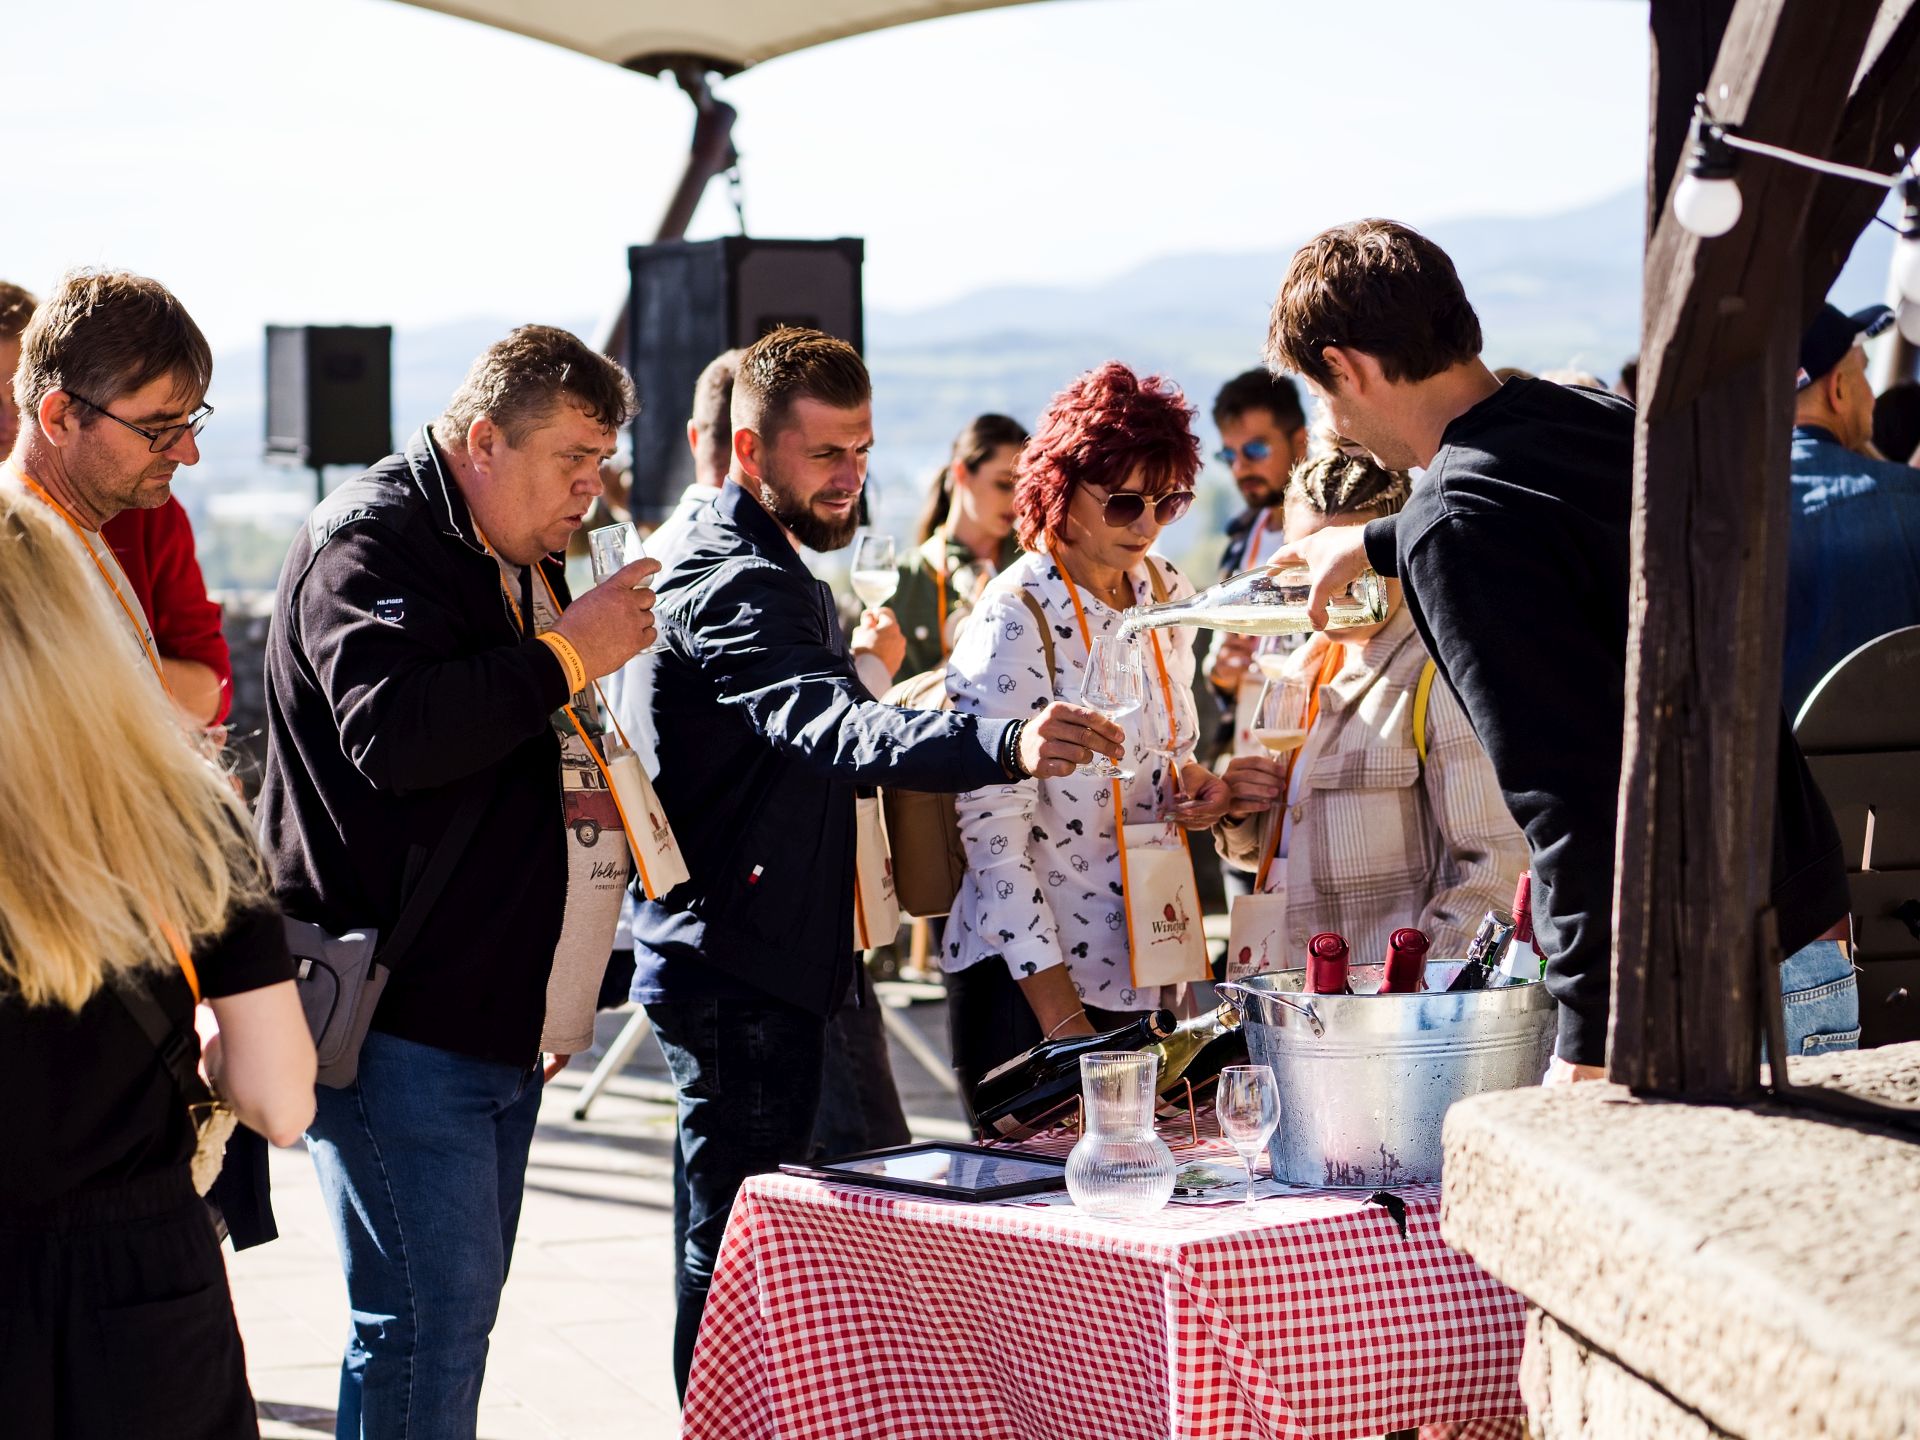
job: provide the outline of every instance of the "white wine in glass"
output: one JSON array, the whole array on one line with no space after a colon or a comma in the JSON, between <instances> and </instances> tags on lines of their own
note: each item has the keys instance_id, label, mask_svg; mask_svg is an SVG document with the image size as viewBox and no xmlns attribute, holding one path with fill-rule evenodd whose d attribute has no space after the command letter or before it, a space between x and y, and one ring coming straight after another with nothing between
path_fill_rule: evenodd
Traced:
<instances>
[{"instance_id":1,"label":"white wine in glass","mask_svg":"<svg viewBox=\"0 0 1920 1440\"><path fill-rule=\"evenodd\" d=\"M850 582L853 592L868 609L879 609L896 593L899 582L899 573L893 536L863 532L856 537L850 569Z\"/></svg>"},{"instance_id":2,"label":"white wine in glass","mask_svg":"<svg viewBox=\"0 0 1920 1440\"><path fill-rule=\"evenodd\" d=\"M1311 694L1311 682L1299 675L1283 673L1279 678L1269 680L1260 697L1251 733L1254 739L1271 754L1279 755L1298 750L1307 738L1307 715Z\"/></svg>"},{"instance_id":3,"label":"white wine in glass","mask_svg":"<svg viewBox=\"0 0 1920 1440\"><path fill-rule=\"evenodd\" d=\"M1303 728L1281 729L1256 728L1252 733L1255 740L1268 751L1274 754L1285 754L1298 749L1304 744L1308 732Z\"/></svg>"}]
</instances>

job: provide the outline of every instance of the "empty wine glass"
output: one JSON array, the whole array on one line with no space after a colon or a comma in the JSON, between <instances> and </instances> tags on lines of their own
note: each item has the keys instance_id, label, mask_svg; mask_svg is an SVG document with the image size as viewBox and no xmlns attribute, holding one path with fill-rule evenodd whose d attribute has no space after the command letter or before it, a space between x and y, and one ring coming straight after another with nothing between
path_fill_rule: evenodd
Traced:
<instances>
[{"instance_id":1,"label":"empty wine glass","mask_svg":"<svg viewBox=\"0 0 1920 1440\"><path fill-rule=\"evenodd\" d=\"M630 522L621 522L593 529L589 534L589 546L593 573L596 584L603 583L612 575L627 565L647 557L644 543L635 525ZM653 654L666 649L664 638L659 638L639 654Z\"/></svg>"},{"instance_id":2,"label":"empty wine glass","mask_svg":"<svg viewBox=\"0 0 1920 1440\"><path fill-rule=\"evenodd\" d=\"M1140 709L1143 695L1142 678L1137 649L1128 642L1112 637L1103 636L1093 639L1080 696L1081 703L1113 720L1125 730L1127 718ZM1084 773L1109 779L1129 779L1133 772L1097 753L1083 769Z\"/></svg>"},{"instance_id":3,"label":"empty wine glass","mask_svg":"<svg viewBox=\"0 0 1920 1440\"><path fill-rule=\"evenodd\" d=\"M863 531L856 536L851 562L850 582L853 592L867 608L876 610L885 605L897 590L900 576L893 536Z\"/></svg>"},{"instance_id":4,"label":"empty wine glass","mask_svg":"<svg viewBox=\"0 0 1920 1440\"><path fill-rule=\"evenodd\" d=\"M1255 1204L1255 1162L1279 1125L1279 1102L1277 1081L1270 1065L1244 1065L1224 1067L1220 1072L1215 1105L1221 1132L1242 1159L1248 1176L1244 1205L1250 1208Z\"/></svg>"},{"instance_id":5,"label":"empty wine glass","mask_svg":"<svg viewBox=\"0 0 1920 1440\"><path fill-rule=\"evenodd\" d=\"M1182 715L1179 702L1182 692L1159 683L1157 671L1149 673L1143 663L1142 668L1143 700L1141 713L1143 748L1158 761L1171 780L1162 796L1173 795L1172 805L1178 803L1177 765L1179 755L1193 746L1195 725ZM1159 819L1174 818L1168 803L1162 803Z\"/></svg>"}]
</instances>

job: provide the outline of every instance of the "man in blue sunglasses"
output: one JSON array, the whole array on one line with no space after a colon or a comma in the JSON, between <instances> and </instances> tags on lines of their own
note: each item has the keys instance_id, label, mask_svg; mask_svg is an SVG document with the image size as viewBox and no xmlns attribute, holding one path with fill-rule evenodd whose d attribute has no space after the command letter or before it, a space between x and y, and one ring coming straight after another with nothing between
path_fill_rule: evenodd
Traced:
<instances>
[{"instance_id":1,"label":"man in blue sunglasses","mask_svg":"<svg viewBox=\"0 0 1920 1440\"><path fill-rule=\"evenodd\" d=\"M1229 469L1247 507L1230 521L1221 566L1222 578L1257 563L1282 540L1278 505L1294 466L1308 456L1308 433L1299 391L1292 379L1255 368L1230 379L1218 392L1211 412L1222 443L1214 458ZM1220 706L1220 742L1230 746L1239 690L1248 670L1254 643L1252 637L1223 634L1217 635L1202 666Z\"/></svg>"}]
</instances>

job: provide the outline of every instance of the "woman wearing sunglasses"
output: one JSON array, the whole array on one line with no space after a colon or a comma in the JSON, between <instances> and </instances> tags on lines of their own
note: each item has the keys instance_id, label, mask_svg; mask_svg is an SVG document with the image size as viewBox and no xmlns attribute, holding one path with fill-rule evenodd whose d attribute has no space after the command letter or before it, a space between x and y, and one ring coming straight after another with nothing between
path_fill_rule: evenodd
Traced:
<instances>
[{"instance_id":1,"label":"woman wearing sunglasses","mask_svg":"<svg viewBox=\"0 0 1920 1440\"><path fill-rule=\"evenodd\" d=\"M1172 703L1171 757L1155 751L1143 709L1117 718L1128 733L1128 778L1112 781L1083 773L995 786L957 798L968 868L943 937L953 1055L965 1095L991 1067L1048 1036L1087 1034L1122 1024L1171 998L1159 985L1135 986L1115 811L1116 790L1129 827L1168 815L1189 829L1204 829L1227 812L1226 784L1194 760L1193 633L1174 628L1138 645L1144 686ZM952 655L946 680L955 710L990 717L1026 716L1058 698L1080 700L1093 641L1117 638L1121 614L1136 604L1193 594L1193 587L1168 561L1150 553L1163 528L1187 513L1200 455L1185 397L1172 384L1111 363L1082 377L1057 396L1019 457L1015 498L1016 529L1025 553L990 586Z\"/></svg>"}]
</instances>

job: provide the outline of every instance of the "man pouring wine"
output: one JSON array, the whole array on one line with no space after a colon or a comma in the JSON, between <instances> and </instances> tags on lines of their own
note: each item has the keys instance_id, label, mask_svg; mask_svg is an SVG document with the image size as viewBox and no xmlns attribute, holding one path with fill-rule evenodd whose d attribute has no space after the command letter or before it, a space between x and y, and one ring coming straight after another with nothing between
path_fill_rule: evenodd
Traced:
<instances>
[{"instance_id":1,"label":"man pouring wine","mask_svg":"<svg viewBox=\"0 0 1920 1440\"><path fill-rule=\"evenodd\" d=\"M1535 935L1548 960L1546 984L1560 1005L1558 1044L1548 1080L1597 1079L1604 1059L1609 1006L1612 875L1624 714L1633 438L1633 407L1606 393L1520 377L1500 382L1480 359L1481 327L1449 257L1429 239L1394 221L1364 220L1326 230L1295 254L1272 311L1267 364L1300 375L1337 429L1391 469L1425 468L1404 510L1359 528L1330 526L1276 552L1273 563L1311 566L1315 620L1325 622L1325 601L1368 567L1399 579L1417 629L1487 750L1509 809L1530 842ZM1853 984L1851 967L1836 945L1809 946L1845 917L1847 898L1838 834L1783 718L1776 784L1773 897L1783 949L1789 1049L1798 1054L1811 1035L1796 1032L1794 996Z\"/></svg>"}]
</instances>

